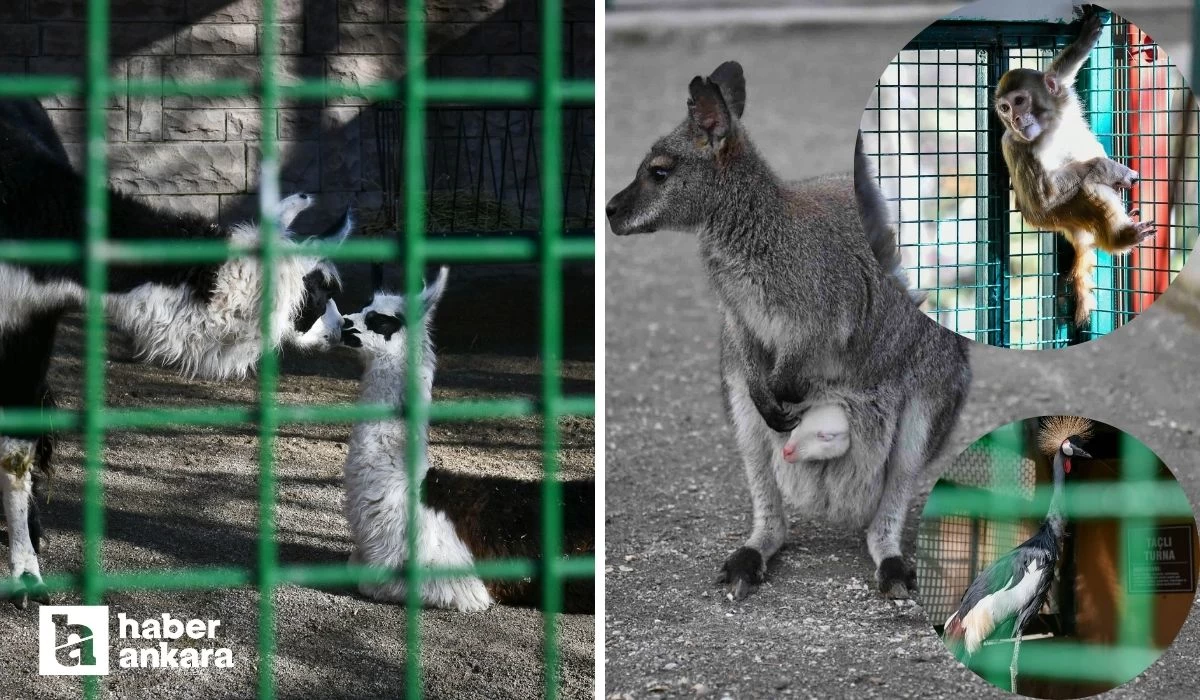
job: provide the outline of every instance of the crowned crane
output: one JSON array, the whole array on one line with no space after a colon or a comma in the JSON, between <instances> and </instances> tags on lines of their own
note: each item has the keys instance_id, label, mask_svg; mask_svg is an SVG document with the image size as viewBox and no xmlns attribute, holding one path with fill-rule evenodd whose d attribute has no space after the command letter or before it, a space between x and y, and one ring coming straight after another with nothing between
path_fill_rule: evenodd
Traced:
<instances>
[{"instance_id":1,"label":"crowned crane","mask_svg":"<svg viewBox=\"0 0 1200 700\"><path fill-rule=\"evenodd\" d=\"M1039 445L1044 453L1052 453L1053 490L1048 512L1037 532L1027 540L994 562L976 578L963 595L958 608L946 621L943 638L960 659L977 653L985 640L1013 638L1014 644L1010 672L1010 691L1016 692L1017 663L1022 632L1046 601L1055 573L1064 527L1062 509L1064 476L1070 472L1072 458L1092 458L1079 444L1091 436L1091 423L1085 419L1073 417L1053 417L1044 422L1039 435Z\"/></svg>"}]
</instances>

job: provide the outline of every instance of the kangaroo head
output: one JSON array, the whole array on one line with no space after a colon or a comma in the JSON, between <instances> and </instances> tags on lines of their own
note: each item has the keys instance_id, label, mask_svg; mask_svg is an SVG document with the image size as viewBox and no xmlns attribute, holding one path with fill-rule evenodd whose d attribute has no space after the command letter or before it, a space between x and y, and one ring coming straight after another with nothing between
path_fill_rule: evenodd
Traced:
<instances>
[{"instance_id":1,"label":"kangaroo head","mask_svg":"<svg viewBox=\"0 0 1200 700\"><path fill-rule=\"evenodd\" d=\"M744 110L746 96L744 75L740 63L724 62L707 78L696 76L689 85L688 116L682 123L655 143L640 165L632 183L612 197L605 208L611 227L616 235L653 232L662 229L694 231L702 226L711 210L718 204L722 179L744 146L745 138L739 122Z\"/></svg>"}]
</instances>

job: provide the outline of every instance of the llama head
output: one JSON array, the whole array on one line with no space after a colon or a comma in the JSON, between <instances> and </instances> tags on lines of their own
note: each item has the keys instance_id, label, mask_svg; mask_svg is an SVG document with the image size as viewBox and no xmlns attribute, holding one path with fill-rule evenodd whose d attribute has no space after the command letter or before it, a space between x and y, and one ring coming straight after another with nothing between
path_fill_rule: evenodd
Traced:
<instances>
[{"instance_id":1,"label":"llama head","mask_svg":"<svg viewBox=\"0 0 1200 700\"><path fill-rule=\"evenodd\" d=\"M381 358L393 358L402 361L407 357L408 331L406 320L407 303L404 296L377 292L369 305L356 313L342 316L341 342L366 360ZM448 275L448 268L442 267L433 283L426 287L420 295L422 313L420 322L416 329L416 340L423 344L425 364L432 363L432 344L430 334L433 313L444 292Z\"/></svg>"},{"instance_id":2,"label":"llama head","mask_svg":"<svg viewBox=\"0 0 1200 700\"><path fill-rule=\"evenodd\" d=\"M315 197L306 193L296 193L279 201L277 218L281 230L290 231L292 223L299 214L313 205L316 201Z\"/></svg>"},{"instance_id":3,"label":"llama head","mask_svg":"<svg viewBox=\"0 0 1200 700\"><path fill-rule=\"evenodd\" d=\"M335 266L329 261L316 258L305 258L300 260L313 265L302 277L303 285L303 297L292 318L292 328L288 336L293 332L302 334L321 318L329 303L342 289L342 283ZM322 234L310 237L298 245L314 242L331 242L341 244L353 230L354 222L351 209L347 208L340 219L333 224ZM281 224L286 228L285 219L288 223L301 211L312 205L313 197L306 195L292 195L281 202ZM290 205L294 212L285 208L292 199L305 196L306 200L297 200ZM291 212L291 219L285 218ZM291 233L284 234L291 239Z\"/></svg>"}]
</instances>

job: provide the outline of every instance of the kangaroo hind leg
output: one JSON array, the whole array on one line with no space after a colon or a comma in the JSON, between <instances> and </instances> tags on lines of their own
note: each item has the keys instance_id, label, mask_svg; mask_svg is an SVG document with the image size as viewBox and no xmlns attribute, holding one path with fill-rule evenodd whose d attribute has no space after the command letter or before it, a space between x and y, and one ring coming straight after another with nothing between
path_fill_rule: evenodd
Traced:
<instances>
[{"instance_id":1,"label":"kangaroo hind leg","mask_svg":"<svg viewBox=\"0 0 1200 700\"><path fill-rule=\"evenodd\" d=\"M734 600L743 599L765 580L767 562L783 544L787 530L782 494L776 480L772 464L775 449L772 431L767 427L750 398L745 381L736 374L727 374L725 390L736 442L747 478L753 509L752 532L744 544L727 558L716 581L726 585L727 597Z\"/></svg>"}]
</instances>

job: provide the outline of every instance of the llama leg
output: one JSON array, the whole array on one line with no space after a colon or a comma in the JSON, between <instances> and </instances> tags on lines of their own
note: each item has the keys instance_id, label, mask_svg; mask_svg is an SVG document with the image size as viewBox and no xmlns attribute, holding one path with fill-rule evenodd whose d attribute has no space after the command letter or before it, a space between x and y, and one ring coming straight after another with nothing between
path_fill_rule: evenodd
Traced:
<instances>
[{"instance_id":1,"label":"llama leg","mask_svg":"<svg viewBox=\"0 0 1200 700\"><path fill-rule=\"evenodd\" d=\"M466 544L459 538L452 522L442 513L422 506L420 516L420 547L418 551L422 568L455 568L472 566L474 562L473 556ZM462 612L476 612L486 610L493 601L482 580L473 574L451 578L441 577L425 581L422 590L423 603L437 607L457 609Z\"/></svg>"},{"instance_id":2,"label":"llama leg","mask_svg":"<svg viewBox=\"0 0 1200 700\"><path fill-rule=\"evenodd\" d=\"M418 553L421 569L469 567L473 565L473 557L466 545L459 539L453 525L443 514L422 506L418 517L419 536ZM359 522L374 535L367 547L356 546L350 557L350 563L362 563L384 567L401 567L409 562L404 524L405 513L390 512L380 519L384 523ZM421 595L422 603L434 607L470 612L486 610L493 602L482 580L478 576L469 575L456 577L439 577L422 582ZM364 583L359 587L362 593L378 600L402 603L407 601L406 579L401 578L387 583Z\"/></svg>"},{"instance_id":3,"label":"llama leg","mask_svg":"<svg viewBox=\"0 0 1200 700\"><path fill-rule=\"evenodd\" d=\"M47 379L60 312L53 311L34 315L25 326L0 333L0 359L6 371L6 378L0 390L0 410L6 407L52 409L57 405ZM44 535L36 500L46 498L49 482L54 473L52 460L54 444L53 433L44 433L36 439L36 446L34 450L33 495L28 508L28 524L35 551L40 553Z\"/></svg>"},{"instance_id":4,"label":"llama leg","mask_svg":"<svg viewBox=\"0 0 1200 700\"><path fill-rule=\"evenodd\" d=\"M40 569L36 551L30 537L29 518L32 482L31 471L35 457L35 442L0 437L0 489L2 493L5 516L9 529L10 577L23 586L23 590L13 594L12 601L21 608L26 607L29 597L40 603L49 602L40 573Z\"/></svg>"},{"instance_id":5,"label":"llama leg","mask_svg":"<svg viewBox=\"0 0 1200 700\"><path fill-rule=\"evenodd\" d=\"M836 404L826 404L813 407L806 411L797 427L793 429L783 449L783 458L790 463L827 460L842 456L849 450L849 427L844 407Z\"/></svg>"}]
</instances>

